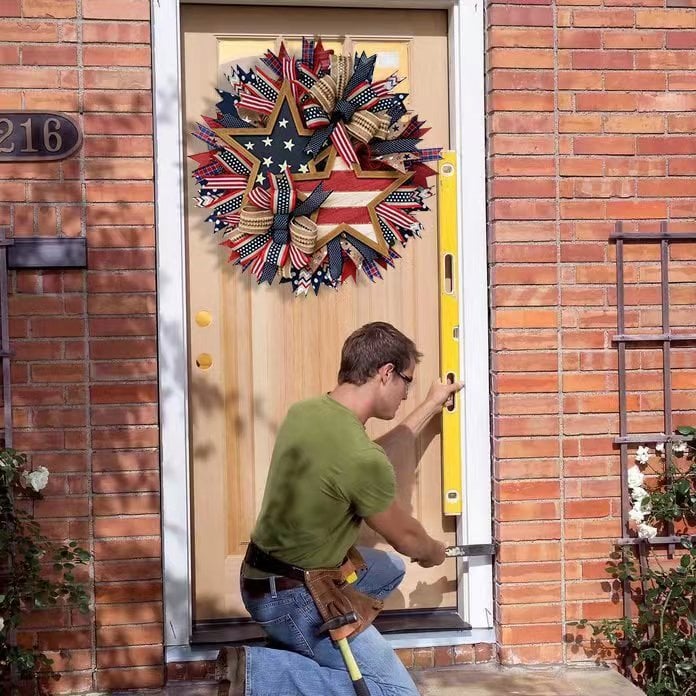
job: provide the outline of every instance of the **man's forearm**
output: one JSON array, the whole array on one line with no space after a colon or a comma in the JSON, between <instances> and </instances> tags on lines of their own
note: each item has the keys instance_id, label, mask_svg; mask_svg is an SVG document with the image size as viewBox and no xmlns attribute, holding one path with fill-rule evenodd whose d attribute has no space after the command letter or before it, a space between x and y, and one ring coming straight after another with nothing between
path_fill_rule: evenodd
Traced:
<instances>
[{"instance_id":1,"label":"man's forearm","mask_svg":"<svg viewBox=\"0 0 696 696\"><path fill-rule=\"evenodd\" d=\"M437 543L425 530L422 526L415 518L411 518L410 524L397 539L392 541L392 544L398 552L416 561L420 561L429 558L432 553L434 547Z\"/></svg>"}]
</instances>

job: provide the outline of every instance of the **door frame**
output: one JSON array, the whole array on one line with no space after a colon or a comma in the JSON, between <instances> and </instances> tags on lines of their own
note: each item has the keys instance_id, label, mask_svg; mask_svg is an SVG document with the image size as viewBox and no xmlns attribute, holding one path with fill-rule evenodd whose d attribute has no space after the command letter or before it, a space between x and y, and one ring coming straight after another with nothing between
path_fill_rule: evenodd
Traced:
<instances>
[{"instance_id":1,"label":"door frame","mask_svg":"<svg viewBox=\"0 0 696 696\"><path fill-rule=\"evenodd\" d=\"M490 544L492 525L491 488L489 342L486 207L484 31L484 3L480 0L160 0L151 3L152 24L157 292L163 578L164 590L164 635L168 661L203 658L189 648L192 625L192 542L190 489L188 368L185 251L184 180L185 166L182 114L182 72L180 42L180 4L269 5L449 10L450 89L450 138L458 160L458 233L461 272L458 281L461 331L460 372L465 382L461 411L464 512L457 521L457 544ZM493 578L491 557L469 558L467 589L458 591L458 609L474 628L465 636L431 633L390 636L394 648L496 641L493 632Z\"/></svg>"}]
</instances>

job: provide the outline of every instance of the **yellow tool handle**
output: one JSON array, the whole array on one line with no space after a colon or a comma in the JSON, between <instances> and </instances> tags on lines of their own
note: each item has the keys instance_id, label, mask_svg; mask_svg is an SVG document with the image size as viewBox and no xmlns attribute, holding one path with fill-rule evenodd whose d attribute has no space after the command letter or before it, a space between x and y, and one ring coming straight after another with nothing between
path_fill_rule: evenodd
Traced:
<instances>
[{"instance_id":1,"label":"yellow tool handle","mask_svg":"<svg viewBox=\"0 0 696 696\"><path fill-rule=\"evenodd\" d=\"M450 382L458 381L459 365L459 301L458 278L459 271L457 229L457 165L455 151L445 151L439 164L438 181L438 214L440 282L440 328L441 332L440 357L443 379ZM460 515L462 511L461 438L460 423L461 393L457 393L444 408L442 422L442 463L443 515Z\"/></svg>"},{"instance_id":2,"label":"yellow tool handle","mask_svg":"<svg viewBox=\"0 0 696 696\"><path fill-rule=\"evenodd\" d=\"M343 638L337 641L338 646L341 652L350 676L352 681L357 681L362 678L361 673L350 648L347 638Z\"/></svg>"}]
</instances>

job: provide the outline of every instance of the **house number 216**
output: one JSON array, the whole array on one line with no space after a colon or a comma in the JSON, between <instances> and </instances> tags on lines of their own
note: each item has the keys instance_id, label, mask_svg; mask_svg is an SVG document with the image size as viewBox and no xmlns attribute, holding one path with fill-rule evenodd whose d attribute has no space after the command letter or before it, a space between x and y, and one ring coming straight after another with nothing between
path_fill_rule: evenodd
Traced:
<instances>
[{"instance_id":1,"label":"house number 216","mask_svg":"<svg viewBox=\"0 0 696 696\"><path fill-rule=\"evenodd\" d=\"M69 117L63 114L39 112L0 112L0 161L25 161L65 159L78 150L82 141L81 134L76 123Z\"/></svg>"}]
</instances>

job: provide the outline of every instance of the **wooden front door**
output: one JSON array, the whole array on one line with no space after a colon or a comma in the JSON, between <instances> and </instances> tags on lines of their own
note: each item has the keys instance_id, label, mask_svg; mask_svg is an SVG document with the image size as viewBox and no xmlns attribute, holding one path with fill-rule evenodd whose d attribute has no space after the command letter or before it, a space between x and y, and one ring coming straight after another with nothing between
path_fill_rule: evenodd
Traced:
<instances>
[{"instance_id":1,"label":"wooden front door","mask_svg":"<svg viewBox=\"0 0 696 696\"><path fill-rule=\"evenodd\" d=\"M326 287L317 295L296 298L283 286L258 286L253 278L226 262L227 254L213 234L204 212L192 203L197 190L190 175L195 163L187 171L188 280L190 361L190 404L194 545L195 620L245 617L238 586L239 568L262 497L276 432L289 406L295 401L329 391L335 383L342 343L354 329L369 321L387 320L414 339L425 356L406 402L393 423L370 422L367 431L377 438L424 397L430 384L439 374L437 198L430 199L430 211L419 216L425 227L422 238L410 241L396 265L374 284L363 276L335 291ZM281 40L296 52L302 36L322 36L325 46L347 55L359 51L378 54L376 80L397 71L406 78L402 91L411 93L407 105L431 126L423 147L448 146L448 87L447 14L439 11L224 7L192 5L183 7L182 23L185 76L185 139L187 155L202 151L201 143L189 135L202 114L215 116L216 87L229 88L224 75L231 65L263 54L267 48L278 49ZM435 537L454 544L454 520L441 515L441 447L438 422L434 422L413 447L394 455L402 501ZM410 565L403 585L390 599L388 609L455 607L457 583L454 560L429 570ZM366 534L365 544L384 543Z\"/></svg>"}]
</instances>

